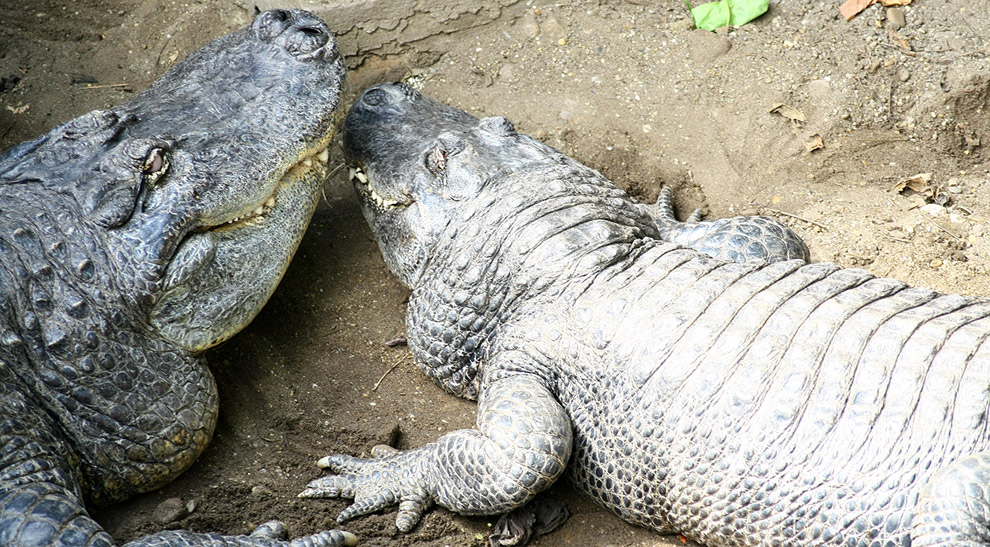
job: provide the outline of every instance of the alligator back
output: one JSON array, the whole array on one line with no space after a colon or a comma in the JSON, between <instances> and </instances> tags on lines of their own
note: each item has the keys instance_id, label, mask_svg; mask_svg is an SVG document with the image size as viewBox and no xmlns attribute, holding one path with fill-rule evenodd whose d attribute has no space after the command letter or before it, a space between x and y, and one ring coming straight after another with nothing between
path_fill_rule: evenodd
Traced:
<instances>
[{"instance_id":1,"label":"alligator back","mask_svg":"<svg viewBox=\"0 0 990 547\"><path fill-rule=\"evenodd\" d=\"M627 520L661 529L677 529L710 544L797 543L813 542L867 544L874 539L908 545L909 526L920 492L936 471L955 459L988 450L987 411L990 401L990 303L981 299L944 295L829 264L802 265L798 260L770 265L723 263L688 250L659 244L580 287L566 312L534 315L542 325L560 323L561 329L522 329L529 333L545 333L536 341L542 355L561 364L559 395L574 423L576 442L571 471L577 485Z\"/></svg>"}]
</instances>

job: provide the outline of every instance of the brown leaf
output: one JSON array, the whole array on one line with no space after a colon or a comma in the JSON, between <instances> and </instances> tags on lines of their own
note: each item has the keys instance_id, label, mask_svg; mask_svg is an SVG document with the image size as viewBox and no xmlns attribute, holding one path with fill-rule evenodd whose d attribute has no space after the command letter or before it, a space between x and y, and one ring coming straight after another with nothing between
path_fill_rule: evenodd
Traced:
<instances>
[{"instance_id":1,"label":"brown leaf","mask_svg":"<svg viewBox=\"0 0 990 547\"><path fill-rule=\"evenodd\" d=\"M876 0L846 0L839 8L840 13L846 21L850 20L869 6L876 2Z\"/></svg>"},{"instance_id":2,"label":"brown leaf","mask_svg":"<svg viewBox=\"0 0 990 547\"><path fill-rule=\"evenodd\" d=\"M903 179L892 186L889 190L894 192L903 193L908 190L929 197L934 196L936 188L931 185L932 177L932 173L920 173L904 179Z\"/></svg>"},{"instance_id":3,"label":"brown leaf","mask_svg":"<svg viewBox=\"0 0 990 547\"><path fill-rule=\"evenodd\" d=\"M804 143L806 148L809 153L819 149L823 149L824 145L823 138L818 134L814 134L810 140Z\"/></svg>"},{"instance_id":4,"label":"brown leaf","mask_svg":"<svg viewBox=\"0 0 990 547\"><path fill-rule=\"evenodd\" d=\"M782 103L778 103L768 112L772 113L776 113L788 119L800 122L806 121L806 116L800 111L793 107Z\"/></svg>"}]
</instances>

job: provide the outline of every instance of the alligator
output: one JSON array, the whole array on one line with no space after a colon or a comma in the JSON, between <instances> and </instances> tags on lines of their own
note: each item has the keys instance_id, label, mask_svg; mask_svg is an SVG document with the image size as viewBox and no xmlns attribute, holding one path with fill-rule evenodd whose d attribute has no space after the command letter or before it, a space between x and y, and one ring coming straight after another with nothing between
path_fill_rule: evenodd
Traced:
<instances>
[{"instance_id":1,"label":"alligator","mask_svg":"<svg viewBox=\"0 0 990 547\"><path fill-rule=\"evenodd\" d=\"M706 545L962 546L990 544L990 299L942 294L829 263L728 261L663 240L654 218L602 175L538 141L518 133L504 117L479 118L433 101L402 84L383 84L368 89L349 111L342 130L345 160L354 167L358 198L388 267L411 291L407 312L408 341L417 366L449 393L479 401L476 428L453 431L426 445L404 451L376 446L369 459L330 454L317 462L330 473L311 482L300 496L353 498L338 522L398 504L397 528L408 532L434 503L461 514L497 514L518 507L566 473L575 487L626 521L662 532L675 532Z\"/></svg>"},{"instance_id":2,"label":"alligator","mask_svg":"<svg viewBox=\"0 0 990 547\"><path fill-rule=\"evenodd\" d=\"M327 25L309 12L278 10L259 14L249 26L206 45L176 65L149 88L117 107L90 112L0 155L0 545L110 546L115 542L88 514L83 502L110 503L161 487L192 464L209 442L217 420L218 400L215 383L200 354L206 349L231 337L254 317L276 287L314 211L327 171L327 148L335 131L336 109L346 69ZM286 542L284 525L274 522L258 527L249 537L171 530L140 538L127 545L323 546L355 541L353 536L330 530Z\"/></svg>"}]
</instances>

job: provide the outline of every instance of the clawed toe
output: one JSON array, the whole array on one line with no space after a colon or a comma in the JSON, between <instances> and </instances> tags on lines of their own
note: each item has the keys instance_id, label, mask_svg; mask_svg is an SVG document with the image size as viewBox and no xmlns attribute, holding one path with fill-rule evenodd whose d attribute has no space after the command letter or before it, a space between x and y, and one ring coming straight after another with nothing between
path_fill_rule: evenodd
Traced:
<instances>
[{"instance_id":1,"label":"clawed toe","mask_svg":"<svg viewBox=\"0 0 990 547\"><path fill-rule=\"evenodd\" d=\"M283 540L288 538L288 532L286 526L283 522L272 520L264 523L256 527L251 533L251 537L257 537L269 539Z\"/></svg>"}]
</instances>

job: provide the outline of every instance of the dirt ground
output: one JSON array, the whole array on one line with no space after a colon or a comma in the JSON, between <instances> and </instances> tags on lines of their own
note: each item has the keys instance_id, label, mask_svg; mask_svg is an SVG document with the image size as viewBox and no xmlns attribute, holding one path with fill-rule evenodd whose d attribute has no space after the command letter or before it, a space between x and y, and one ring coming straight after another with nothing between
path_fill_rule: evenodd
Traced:
<instances>
[{"instance_id":1,"label":"dirt ground","mask_svg":"<svg viewBox=\"0 0 990 547\"><path fill-rule=\"evenodd\" d=\"M875 4L848 23L838 15L838 0L772 0L769 12L749 25L716 34L692 29L682 0L415 2L411 0L362 0L281 2L211 1L35 0L29 4L0 0L0 150L35 136L72 117L124 101L202 43L248 23L256 7L307 7L325 18L338 37L351 69L349 100L370 83L403 78L431 96L481 115L505 115L525 131L598 169L639 199L654 200L661 184L671 185L684 214L699 206L712 217L760 212L791 224L807 241L816 261L831 261L949 292L989 295L990 247L987 242L990 78L987 62L990 6L977 2L916 0L896 15ZM325 199L283 283L259 317L243 333L208 355L221 390L221 417L212 446L186 474L162 490L119 505L95 510L96 517L121 541L167 527L242 534L267 519L281 518L299 535L330 527L345 502L295 499L307 481L320 475L313 462L330 452L362 453L400 430L399 447L417 447L447 431L473 425L475 405L445 395L416 370L405 347L384 344L403 335L406 291L387 273L341 169L327 182ZM483 545L493 519L460 517L434 509L410 535L396 532L392 512L359 519L344 526L362 537L362 545ZM537 545L681 546L680 540L627 526L562 484L549 493L569 504L574 517ZM920 174L911 185L922 193L899 192L896 183Z\"/></svg>"}]
</instances>

